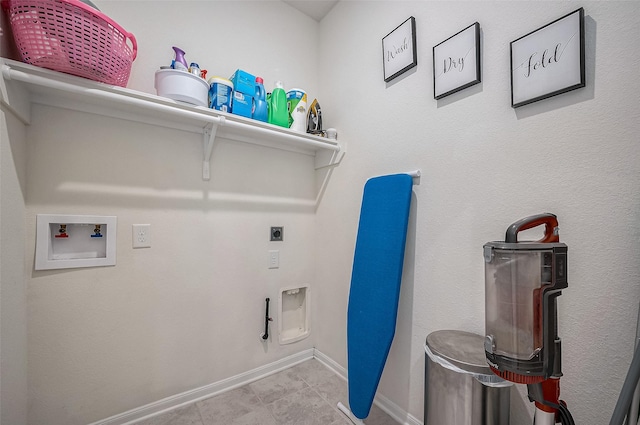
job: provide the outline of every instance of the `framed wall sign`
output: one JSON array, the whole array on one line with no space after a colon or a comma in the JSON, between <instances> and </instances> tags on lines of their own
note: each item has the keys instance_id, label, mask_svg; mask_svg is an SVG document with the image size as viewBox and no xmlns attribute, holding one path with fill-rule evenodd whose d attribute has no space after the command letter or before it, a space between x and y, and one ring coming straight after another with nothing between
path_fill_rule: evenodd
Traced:
<instances>
[{"instance_id":1,"label":"framed wall sign","mask_svg":"<svg viewBox=\"0 0 640 425\"><path fill-rule=\"evenodd\" d=\"M415 21L415 17L410 17L382 39L383 59L384 81L388 82L417 65L416 38Z\"/></svg>"},{"instance_id":2,"label":"framed wall sign","mask_svg":"<svg viewBox=\"0 0 640 425\"><path fill-rule=\"evenodd\" d=\"M481 82L480 47L480 34L479 23L476 22L437 45L433 47L434 94L436 100Z\"/></svg>"},{"instance_id":3,"label":"framed wall sign","mask_svg":"<svg viewBox=\"0 0 640 425\"><path fill-rule=\"evenodd\" d=\"M579 88L585 87L585 48L584 25L584 9L580 8L510 43L511 59L511 89L512 98L511 103L514 108Z\"/></svg>"}]
</instances>

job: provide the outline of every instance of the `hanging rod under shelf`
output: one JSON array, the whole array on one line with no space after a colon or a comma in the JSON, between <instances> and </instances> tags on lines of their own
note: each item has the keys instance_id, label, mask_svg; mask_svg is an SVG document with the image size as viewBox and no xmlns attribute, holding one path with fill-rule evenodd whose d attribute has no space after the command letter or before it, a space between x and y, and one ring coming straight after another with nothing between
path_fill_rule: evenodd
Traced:
<instances>
[{"instance_id":1,"label":"hanging rod under shelf","mask_svg":"<svg viewBox=\"0 0 640 425\"><path fill-rule=\"evenodd\" d=\"M192 111L172 107L168 105L160 104L141 99L107 91L97 88L89 88L26 73L22 71L16 70L5 64L2 68L2 74L5 80L13 80L44 87L60 90L69 93L105 100L110 100L119 103L160 111L167 112L187 118L202 120L215 123L219 123L219 117L209 116Z\"/></svg>"}]
</instances>

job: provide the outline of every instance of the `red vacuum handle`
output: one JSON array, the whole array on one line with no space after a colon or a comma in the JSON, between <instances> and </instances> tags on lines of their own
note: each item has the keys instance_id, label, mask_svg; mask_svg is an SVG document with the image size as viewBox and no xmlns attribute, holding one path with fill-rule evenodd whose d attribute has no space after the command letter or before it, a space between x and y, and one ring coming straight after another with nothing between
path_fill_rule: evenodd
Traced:
<instances>
[{"instance_id":1,"label":"red vacuum handle","mask_svg":"<svg viewBox=\"0 0 640 425\"><path fill-rule=\"evenodd\" d=\"M510 243L518 243L517 236L518 232L533 228L543 224L545 225L545 233L543 238L536 242L541 243L548 243L559 242L558 227L558 221L556 215L549 213L544 213L524 218L510 225L506 232L505 242Z\"/></svg>"}]
</instances>

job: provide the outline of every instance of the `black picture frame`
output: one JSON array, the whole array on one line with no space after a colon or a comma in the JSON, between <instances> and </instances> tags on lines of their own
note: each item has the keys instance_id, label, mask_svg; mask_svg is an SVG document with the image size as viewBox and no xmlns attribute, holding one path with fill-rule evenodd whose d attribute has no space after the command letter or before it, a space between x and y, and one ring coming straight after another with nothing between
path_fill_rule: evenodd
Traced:
<instances>
[{"instance_id":1,"label":"black picture frame","mask_svg":"<svg viewBox=\"0 0 640 425\"><path fill-rule=\"evenodd\" d=\"M511 89L511 106L515 108L577 89L585 87L585 45L584 22L584 8L580 8L555 20L515 40L510 43Z\"/></svg>"},{"instance_id":2,"label":"black picture frame","mask_svg":"<svg viewBox=\"0 0 640 425\"><path fill-rule=\"evenodd\" d=\"M433 71L434 99L437 100L472 86L481 82L480 24L476 22L462 30L433 47Z\"/></svg>"},{"instance_id":3,"label":"black picture frame","mask_svg":"<svg viewBox=\"0 0 640 425\"><path fill-rule=\"evenodd\" d=\"M382 39L384 81L389 82L417 65L416 36L416 27L415 18L411 16Z\"/></svg>"}]
</instances>

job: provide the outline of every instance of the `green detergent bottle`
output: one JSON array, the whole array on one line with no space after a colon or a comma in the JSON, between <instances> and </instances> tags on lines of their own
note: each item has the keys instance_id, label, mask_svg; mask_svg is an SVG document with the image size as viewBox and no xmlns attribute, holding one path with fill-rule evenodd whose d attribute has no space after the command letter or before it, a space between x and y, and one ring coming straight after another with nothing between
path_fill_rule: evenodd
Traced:
<instances>
[{"instance_id":1,"label":"green detergent bottle","mask_svg":"<svg viewBox=\"0 0 640 425\"><path fill-rule=\"evenodd\" d=\"M273 124L287 128L289 127L289 118L287 108L287 102L285 90L281 81L276 81L275 87L271 94L269 101L268 116L268 123Z\"/></svg>"}]
</instances>

